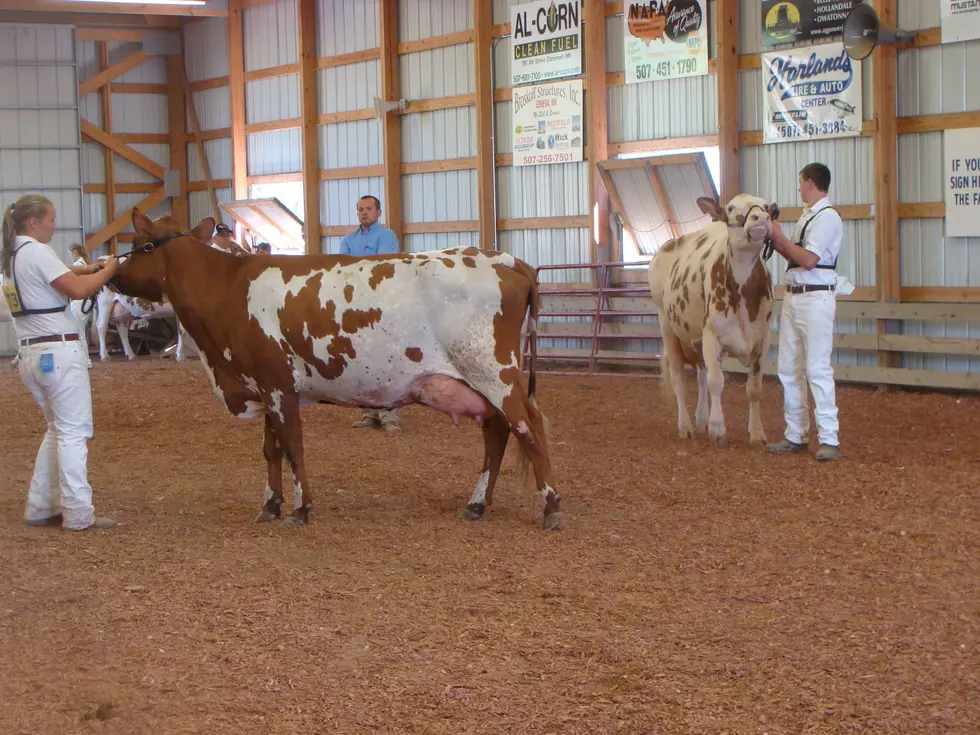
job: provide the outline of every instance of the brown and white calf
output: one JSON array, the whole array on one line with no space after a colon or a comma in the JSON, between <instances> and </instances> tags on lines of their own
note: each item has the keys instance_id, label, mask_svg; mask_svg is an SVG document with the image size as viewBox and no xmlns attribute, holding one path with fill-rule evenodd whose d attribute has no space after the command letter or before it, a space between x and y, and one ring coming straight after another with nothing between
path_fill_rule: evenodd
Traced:
<instances>
[{"instance_id":1,"label":"brown and white calf","mask_svg":"<svg viewBox=\"0 0 980 735\"><path fill-rule=\"evenodd\" d=\"M304 524L313 503L305 465L299 406L313 402L388 410L418 402L459 419L472 416L482 428L485 442L484 466L462 518L481 518L491 498L509 436L512 432L533 469L547 530L560 526L560 500L555 491L542 415L535 405L534 337L527 393L521 385L521 328L529 309L533 335L539 305L535 270L511 255L472 248L366 257L320 255L238 258L208 246L216 222L210 217L186 234L170 216L153 221L134 208L132 221L137 235L132 256L122 265L112 282L122 293L159 302L166 297L196 345L220 403L232 414L244 418L265 416L264 453L269 468L265 502L256 523L281 517L283 455L291 465L294 481L294 510L286 522Z\"/></svg>"},{"instance_id":2,"label":"brown and white calf","mask_svg":"<svg viewBox=\"0 0 980 735\"><path fill-rule=\"evenodd\" d=\"M678 410L678 430L681 437L693 438L695 431L706 431L720 448L726 444L726 429L720 400L724 384L722 356L735 357L748 368L749 432L751 445L764 445L766 440L759 409L762 387L762 361L768 352L773 298L772 282L761 253L778 215L778 207L752 195L740 194L723 207L714 199L698 198L698 206L714 220L697 232L686 234L663 245L650 261L648 277L664 343L661 365L662 386L668 394L672 387ZM698 400L693 426L686 404L683 377L684 364L697 366Z\"/></svg>"}]
</instances>

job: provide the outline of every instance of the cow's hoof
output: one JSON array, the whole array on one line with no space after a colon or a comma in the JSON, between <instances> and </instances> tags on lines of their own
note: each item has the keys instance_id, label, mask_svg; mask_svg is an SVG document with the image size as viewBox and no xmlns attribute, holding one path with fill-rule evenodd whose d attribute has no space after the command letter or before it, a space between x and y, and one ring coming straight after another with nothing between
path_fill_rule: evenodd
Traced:
<instances>
[{"instance_id":1,"label":"cow's hoof","mask_svg":"<svg viewBox=\"0 0 980 735\"><path fill-rule=\"evenodd\" d=\"M543 523L543 530L557 530L560 528L562 521L562 512L556 511L545 516Z\"/></svg>"},{"instance_id":2,"label":"cow's hoof","mask_svg":"<svg viewBox=\"0 0 980 735\"><path fill-rule=\"evenodd\" d=\"M694 439L694 431L692 427L688 426L688 427L679 428L678 433L679 437L683 439Z\"/></svg>"},{"instance_id":3,"label":"cow's hoof","mask_svg":"<svg viewBox=\"0 0 980 735\"><path fill-rule=\"evenodd\" d=\"M750 446L754 448L763 449L767 445L767 440L765 436L760 437L750 438Z\"/></svg>"},{"instance_id":4,"label":"cow's hoof","mask_svg":"<svg viewBox=\"0 0 980 735\"><path fill-rule=\"evenodd\" d=\"M273 521L278 519L279 516L265 509L263 509L254 520L253 523L256 524L264 523Z\"/></svg>"},{"instance_id":5,"label":"cow's hoof","mask_svg":"<svg viewBox=\"0 0 980 735\"><path fill-rule=\"evenodd\" d=\"M479 503L471 503L462 509L458 514L458 518L462 520L473 521L482 519L485 511L485 506Z\"/></svg>"},{"instance_id":6,"label":"cow's hoof","mask_svg":"<svg viewBox=\"0 0 980 735\"><path fill-rule=\"evenodd\" d=\"M713 443L715 447L719 449L723 449L727 447L727 439L725 434L719 434L711 437Z\"/></svg>"},{"instance_id":7,"label":"cow's hoof","mask_svg":"<svg viewBox=\"0 0 980 735\"><path fill-rule=\"evenodd\" d=\"M293 527L305 526L308 522L306 518L302 518L291 515L286 517L283 521L283 525Z\"/></svg>"}]
</instances>

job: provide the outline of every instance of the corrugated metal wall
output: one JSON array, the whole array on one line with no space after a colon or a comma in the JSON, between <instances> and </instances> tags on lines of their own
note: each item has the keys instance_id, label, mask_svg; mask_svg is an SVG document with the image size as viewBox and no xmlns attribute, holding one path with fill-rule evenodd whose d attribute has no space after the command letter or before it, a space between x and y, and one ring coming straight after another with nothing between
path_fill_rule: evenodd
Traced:
<instances>
[{"instance_id":1,"label":"corrugated metal wall","mask_svg":"<svg viewBox=\"0 0 980 735\"><path fill-rule=\"evenodd\" d=\"M317 0L317 57L325 57L378 48L380 44L379 33L378 0L347 0L341 4L334 0ZM379 120L369 119L332 123L318 127L319 164L322 169L345 169L380 165L383 161L383 131ZM343 66L317 70L318 110L320 114L339 113L372 107L374 95L380 95L380 63L376 59ZM382 222L385 222L383 180L379 177L356 177L340 180L320 181L321 224L328 226L346 226L353 230L357 226L356 201L361 195L372 194L382 200ZM332 237L321 240L322 252L335 253L339 251L341 237Z\"/></svg>"},{"instance_id":2,"label":"corrugated metal wall","mask_svg":"<svg viewBox=\"0 0 980 735\"><path fill-rule=\"evenodd\" d=\"M980 57L980 40L898 51L898 116L980 111L980 82L971 75L972 62ZM970 254L980 246L980 238L944 237L945 219L902 219L899 232L902 286L980 286L980 256ZM943 136L941 132L900 135L898 145L899 202L907 203L944 201L943 170ZM930 0L898 0L899 27L908 30L934 28L940 25L940 6ZM904 333L918 336L980 338L980 324L958 323L904 322ZM903 360L906 367L961 371L980 371L980 359L966 356L906 355Z\"/></svg>"},{"instance_id":3,"label":"corrugated metal wall","mask_svg":"<svg viewBox=\"0 0 980 735\"><path fill-rule=\"evenodd\" d=\"M0 108L0 192L4 209L25 193L41 193L55 205L58 227L51 244L64 261L68 263L71 243L84 241L80 135L79 126L78 73L73 29L68 26L0 24L0 88L3 92ZM16 351L16 340L12 323L2 323L0 327L0 354L9 355Z\"/></svg>"}]
</instances>

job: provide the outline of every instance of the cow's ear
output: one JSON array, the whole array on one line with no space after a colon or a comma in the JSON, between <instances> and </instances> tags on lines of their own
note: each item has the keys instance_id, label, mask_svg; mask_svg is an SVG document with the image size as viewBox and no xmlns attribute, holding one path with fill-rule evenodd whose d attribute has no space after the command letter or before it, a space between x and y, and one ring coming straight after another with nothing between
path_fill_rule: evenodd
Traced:
<instances>
[{"instance_id":1,"label":"cow's ear","mask_svg":"<svg viewBox=\"0 0 980 735\"><path fill-rule=\"evenodd\" d=\"M206 243L212 239L216 224L214 218L210 217L207 217L190 232L194 238Z\"/></svg>"},{"instance_id":2,"label":"cow's ear","mask_svg":"<svg viewBox=\"0 0 980 735\"><path fill-rule=\"evenodd\" d=\"M717 200L707 197L698 197L697 203L702 212L708 215L715 221L727 221L727 217L723 209Z\"/></svg>"},{"instance_id":3,"label":"cow's ear","mask_svg":"<svg viewBox=\"0 0 980 735\"><path fill-rule=\"evenodd\" d=\"M144 234L148 233L152 226L152 220L144 214L135 206L132 211L132 219L135 232Z\"/></svg>"},{"instance_id":4,"label":"cow's ear","mask_svg":"<svg viewBox=\"0 0 980 735\"><path fill-rule=\"evenodd\" d=\"M780 211L778 206L775 202L768 205L767 211L772 221L778 221Z\"/></svg>"}]
</instances>

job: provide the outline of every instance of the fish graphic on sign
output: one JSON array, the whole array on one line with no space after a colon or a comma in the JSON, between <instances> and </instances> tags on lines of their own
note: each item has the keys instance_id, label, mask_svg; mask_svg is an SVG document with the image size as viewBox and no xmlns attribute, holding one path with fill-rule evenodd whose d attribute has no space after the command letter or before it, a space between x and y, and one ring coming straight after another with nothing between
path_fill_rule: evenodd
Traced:
<instances>
[{"instance_id":1,"label":"fish graphic on sign","mask_svg":"<svg viewBox=\"0 0 980 735\"><path fill-rule=\"evenodd\" d=\"M838 118L842 119L849 114L853 114L856 112L856 108L852 105L838 98L830 100L829 104L837 109Z\"/></svg>"}]
</instances>

